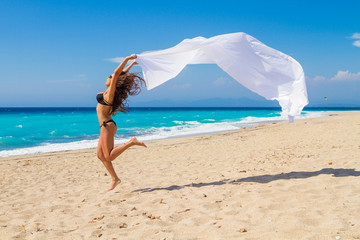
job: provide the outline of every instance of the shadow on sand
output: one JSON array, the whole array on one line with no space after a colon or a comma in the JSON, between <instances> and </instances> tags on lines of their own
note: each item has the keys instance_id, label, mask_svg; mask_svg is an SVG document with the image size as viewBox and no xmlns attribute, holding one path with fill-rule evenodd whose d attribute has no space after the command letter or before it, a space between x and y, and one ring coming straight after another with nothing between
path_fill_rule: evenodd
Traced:
<instances>
[{"instance_id":1,"label":"shadow on sand","mask_svg":"<svg viewBox=\"0 0 360 240\"><path fill-rule=\"evenodd\" d=\"M278 180L283 180L298 179L314 177L323 174L331 175L334 177L347 177L352 176L356 177L360 176L360 171L356 171L355 169L341 169L325 168L319 171L309 172L292 172L273 175L264 175L256 176L241 178L234 180L228 179L224 179L220 181L217 181L205 183L194 183L183 185L174 185L166 187L160 188L146 188L134 190L133 192L151 192L161 190L173 191L174 190L179 190L190 186L198 188L208 186L214 186L228 184L237 184L240 182L250 182L263 183L267 183Z\"/></svg>"}]
</instances>

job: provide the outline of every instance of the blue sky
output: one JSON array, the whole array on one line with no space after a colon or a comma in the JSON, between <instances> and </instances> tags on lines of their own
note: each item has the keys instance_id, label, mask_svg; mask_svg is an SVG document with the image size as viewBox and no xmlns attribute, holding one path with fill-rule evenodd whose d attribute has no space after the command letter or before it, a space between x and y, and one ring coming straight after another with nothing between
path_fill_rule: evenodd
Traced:
<instances>
[{"instance_id":1,"label":"blue sky","mask_svg":"<svg viewBox=\"0 0 360 240\"><path fill-rule=\"evenodd\" d=\"M40 1L0 0L0 107L60 107L90 107L96 105L95 93L105 90L105 79L118 65L108 59L145 51L162 49L174 46L185 38L191 38L199 36L208 37L226 33L243 32L250 34L264 43L293 57L302 65L306 76L310 106L360 106L360 20L359 15L360 1L225 1L90 1ZM150 91L144 90L140 95L130 99L133 104L150 104L155 101L183 103L216 98L229 99L248 98L258 101L262 98L243 87L215 65L189 65L174 79ZM134 67L134 71L141 71L141 67Z\"/></svg>"}]
</instances>

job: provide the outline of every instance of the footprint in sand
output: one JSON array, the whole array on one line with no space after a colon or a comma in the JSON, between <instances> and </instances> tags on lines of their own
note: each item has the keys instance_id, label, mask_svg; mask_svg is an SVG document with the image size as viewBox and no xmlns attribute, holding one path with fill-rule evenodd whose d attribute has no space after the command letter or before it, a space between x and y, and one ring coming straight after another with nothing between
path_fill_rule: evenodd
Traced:
<instances>
[{"instance_id":1,"label":"footprint in sand","mask_svg":"<svg viewBox=\"0 0 360 240\"><path fill-rule=\"evenodd\" d=\"M197 217L192 219L194 227L195 226L202 226L209 223L210 221L209 217L207 216L203 216L205 217Z\"/></svg>"},{"instance_id":2,"label":"footprint in sand","mask_svg":"<svg viewBox=\"0 0 360 240\"><path fill-rule=\"evenodd\" d=\"M129 225L123 222L121 223L110 223L106 225L106 228L112 229L127 228L128 226Z\"/></svg>"},{"instance_id":3,"label":"footprint in sand","mask_svg":"<svg viewBox=\"0 0 360 240\"><path fill-rule=\"evenodd\" d=\"M124 199L113 199L111 200L110 200L106 202L105 203L106 206L118 205L127 201Z\"/></svg>"}]
</instances>

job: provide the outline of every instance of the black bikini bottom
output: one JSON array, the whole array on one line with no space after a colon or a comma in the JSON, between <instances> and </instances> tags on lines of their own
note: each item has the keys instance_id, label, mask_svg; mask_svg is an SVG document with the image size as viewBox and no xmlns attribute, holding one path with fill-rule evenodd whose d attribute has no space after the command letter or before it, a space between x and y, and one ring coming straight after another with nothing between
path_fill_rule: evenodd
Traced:
<instances>
[{"instance_id":1,"label":"black bikini bottom","mask_svg":"<svg viewBox=\"0 0 360 240\"><path fill-rule=\"evenodd\" d=\"M103 123L100 127L100 129L103 125L104 127L108 126L108 123L113 122L115 125L116 127L116 124L114 120L111 119L107 121L103 121Z\"/></svg>"}]
</instances>

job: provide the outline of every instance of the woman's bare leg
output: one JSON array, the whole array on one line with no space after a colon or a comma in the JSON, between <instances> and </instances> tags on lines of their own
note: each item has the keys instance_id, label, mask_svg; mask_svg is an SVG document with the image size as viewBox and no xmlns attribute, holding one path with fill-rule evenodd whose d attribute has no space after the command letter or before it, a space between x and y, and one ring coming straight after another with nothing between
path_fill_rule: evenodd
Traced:
<instances>
[{"instance_id":1,"label":"woman's bare leg","mask_svg":"<svg viewBox=\"0 0 360 240\"><path fill-rule=\"evenodd\" d=\"M132 137L127 143L123 144L112 149L109 155L110 161L112 161L114 160L121 154L130 147L133 146L137 145L140 146L147 147L144 143L139 141L136 137Z\"/></svg>"},{"instance_id":2,"label":"woman's bare leg","mask_svg":"<svg viewBox=\"0 0 360 240\"><path fill-rule=\"evenodd\" d=\"M122 153L131 146L138 145L142 146L147 147L145 144L139 141L134 137L130 140L130 141L113 149L110 154L110 161L103 161L104 166L106 167L110 174L112 178L112 182L109 189L107 190L109 191L113 190L116 186L120 184L121 182L120 178L118 177L113 167L112 162L114 160Z\"/></svg>"},{"instance_id":3,"label":"woman's bare leg","mask_svg":"<svg viewBox=\"0 0 360 240\"><path fill-rule=\"evenodd\" d=\"M110 162L105 160L103 161L102 159L102 162L107 170L108 170L109 174L111 175L112 181L118 183L115 185L118 185L121 181L119 177L117 175L113 167L113 166L112 162ZM108 190L112 190L115 186L110 189Z\"/></svg>"},{"instance_id":4,"label":"woman's bare leg","mask_svg":"<svg viewBox=\"0 0 360 240\"><path fill-rule=\"evenodd\" d=\"M111 176L112 180L112 182L108 191L114 189L117 185L121 183L120 179L117 175L114 168L112 163L109 159L109 152L114 146L114 136L116 132L116 128L115 124L114 126L108 125L110 126L102 127L98 145L98 158L100 159Z\"/></svg>"},{"instance_id":5,"label":"woman's bare leg","mask_svg":"<svg viewBox=\"0 0 360 240\"><path fill-rule=\"evenodd\" d=\"M111 162L127 149L132 146L137 145L146 147L145 143L138 141L134 136L130 141L115 148L114 147L114 136L116 132L116 125L109 125L105 127L108 129L103 129L99 140L98 153L102 155L102 161L104 165L109 172L112 178L112 182L110 188L107 190L109 191L115 188L121 181L118 177L115 171Z\"/></svg>"},{"instance_id":6,"label":"woman's bare leg","mask_svg":"<svg viewBox=\"0 0 360 240\"><path fill-rule=\"evenodd\" d=\"M97 151L97 155L99 159L100 159L111 176L112 180L112 184L111 184L110 189L107 190L109 191L113 189L119 184L121 183L121 181L117 175L114 169L112 162L106 160L102 151L101 140L99 140L98 148Z\"/></svg>"},{"instance_id":7,"label":"woman's bare leg","mask_svg":"<svg viewBox=\"0 0 360 240\"><path fill-rule=\"evenodd\" d=\"M113 167L112 162L107 161L103 161L103 163L108 170L111 176L112 180L111 185L110 183L110 188L106 190L109 191L113 190L116 186L120 184L121 182L120 178L118 177Z\"/></svg>"}]
</instances>

